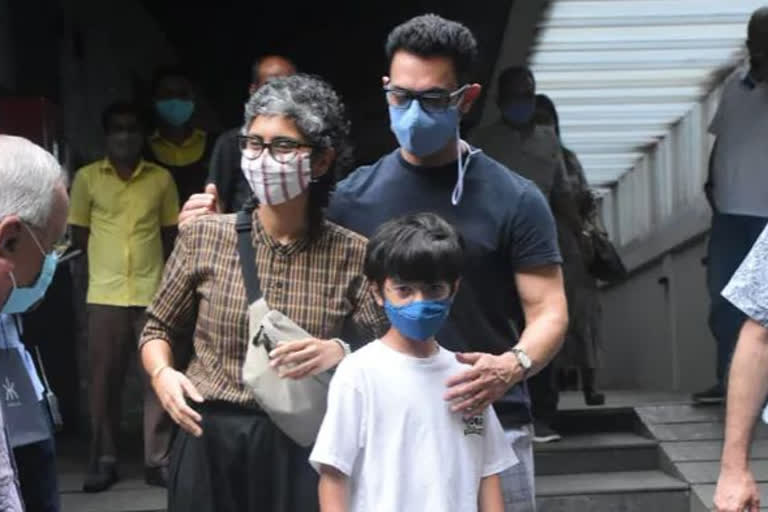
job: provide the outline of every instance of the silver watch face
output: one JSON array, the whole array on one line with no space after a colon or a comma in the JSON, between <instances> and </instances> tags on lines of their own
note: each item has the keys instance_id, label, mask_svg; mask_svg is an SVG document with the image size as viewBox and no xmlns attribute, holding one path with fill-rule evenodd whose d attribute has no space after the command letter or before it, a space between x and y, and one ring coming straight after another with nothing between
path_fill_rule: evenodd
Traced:
<instances>
[{"instance_id":1,"label":"silver watch face","mask_svg":"<svg viewBox=\"0 0 768 512\"><path fill-rule=\"evenodd\" d=\"M523 350L517 349L515 352L522 367L527 370L531 368L532 362L530 358Z\"/></svg>"}]
</instances>

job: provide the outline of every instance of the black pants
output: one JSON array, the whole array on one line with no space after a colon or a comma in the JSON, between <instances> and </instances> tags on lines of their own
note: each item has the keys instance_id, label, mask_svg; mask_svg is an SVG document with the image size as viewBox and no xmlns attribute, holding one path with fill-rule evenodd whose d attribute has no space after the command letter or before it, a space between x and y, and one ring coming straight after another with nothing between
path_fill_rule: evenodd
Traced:
<instances>
[{"instance_id":1,"label":"black pants","mask_svg":"<svg viewBox=\"0 0 768 512\"><path fill-rule=\"evenodd\" d=\"M56 512L60 511L59 496L55 459L55 447L53 437L46 440L18 447L13 450L17 465L21 490L26 512Z\"/></svg>"},{"instance_id":2,"label":"black pants","mask_svg":"<svg viewBox=\"0 0 768 512\"><path fill-rule=\"evenodd\" d=\"M199 439L181 430L174 442L171 453L168 512L314 512L319 510L317 494L318 476L308 463L309 450L300 447L278 429L263 412L220 402L211 402L197 407L203 418L202 424L203 434Z\"/></svg>"},{"instance_id":3,"label":"black pants","mask_svg":"<svg viewBox=\"0 0 768 512\"><path fill-rule=\"evenodd\" d=\"M552 363L550 363L536 375L528 380L529 389L532 405L532 414L535 421L541 422L550 426L554 420L557 413L559 398L559 388L557 380L556 369Z\"/></svg>"}]
</instances>

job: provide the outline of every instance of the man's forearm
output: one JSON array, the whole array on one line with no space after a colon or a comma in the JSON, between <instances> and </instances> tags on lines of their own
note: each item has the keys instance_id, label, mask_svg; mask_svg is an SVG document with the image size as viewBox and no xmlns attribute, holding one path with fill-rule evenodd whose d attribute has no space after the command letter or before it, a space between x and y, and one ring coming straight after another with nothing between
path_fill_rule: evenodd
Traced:
<instances>
[{"instance_id":1,"label":"man's forearm","mask_svg":"<svg viewBox=\"0 0 768 512\"><path fill-rule=\"evenodd\" d=\"M726 428L722 462L723 468L746 468L752 433L755 423L768 394L768 329L748 319L741 331L729 373Z\"/></svg>"},{"instance_id":2,"label":"man's forearm","mask_svg":"<svg viewBox=\"0 0 768 512\"><path fill-rule=\"evenodd\" d=\"M519 342L516 346L524 350L532 360L533 366L528 374L528 377L536 374L552 360L561 348L564 338L568 323L566 307L564 304L562 308L555 308L534 318L523 331Z\"/></svg>"},{"instance_id":3,"label":"man's forearm","mask_svg":"<svg viewBox=\"0 0 768 512\"><path fill-rule=\"evenodd\" d=\"M534 375L547 365L558 352L562 344L568 323L568 312L561 267L553 264L516 273L516 284L520 296L526 324L517 346L526 352L533 364L528 376Z\"/></svg>"},{"instance_id":4,"label":"man's forearm","mask_svg":"<svg viewBox=\"0 0 768 512\"><path fill-rule=\"evenodd\" d=\"M140 354L142 365L146 373L153 379L156 375L152 375L164 367L174 367L173 354L170 346L165 340L159 339L154 339L149 341L141 347Z\"/></svg>"}]
</instances>

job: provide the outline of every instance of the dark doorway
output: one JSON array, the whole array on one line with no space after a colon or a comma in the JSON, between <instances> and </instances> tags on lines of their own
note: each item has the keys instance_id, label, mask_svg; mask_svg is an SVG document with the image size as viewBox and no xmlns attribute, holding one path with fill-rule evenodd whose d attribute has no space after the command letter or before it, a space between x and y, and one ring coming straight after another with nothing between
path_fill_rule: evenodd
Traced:
<instances>
[{"instance_id":1,"label":"dark doorway","mask_svg":"<svg viewBox=\"0 0 768 512\"><path fill-rule=\"evenodd\" d=\"M358 162L370 162L395 146L389 131L387 113L380 90L382 76L387 68L383 49L387 34L394 26L415 15L432 12L463 22L473 30L479 42L481 59L477 78L484 83L490 77L513 0L437 1L433 0L293 2L243 2L195 3L178 0L160 2L144 0L145 8L155 16L185 65L191 70L227 125L240 124L251 63L255 57L267 53L285 54L295 60L302 71L320 75L331 82L343 96L351 118Z\"/></svg>"}]
</instances>

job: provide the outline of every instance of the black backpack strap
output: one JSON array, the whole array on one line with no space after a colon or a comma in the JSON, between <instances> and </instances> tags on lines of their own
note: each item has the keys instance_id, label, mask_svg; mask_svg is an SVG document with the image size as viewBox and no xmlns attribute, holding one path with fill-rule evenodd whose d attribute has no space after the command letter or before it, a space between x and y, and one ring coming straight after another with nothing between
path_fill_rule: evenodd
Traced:
<instances>
[{"instance_id":1,"label":"black backpack strap","mask_svg":"<svg viewBox=\"0 0 768 512\"><path fill-rule=\"evenodd\" d=\"M260 299L262 295L255 262L255 252L252 239L252 218L251 213L247 210L242 210L237 213L235 228L238 236L238 251L249 305Z\"/></svg>"}]
</instances>

